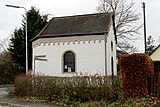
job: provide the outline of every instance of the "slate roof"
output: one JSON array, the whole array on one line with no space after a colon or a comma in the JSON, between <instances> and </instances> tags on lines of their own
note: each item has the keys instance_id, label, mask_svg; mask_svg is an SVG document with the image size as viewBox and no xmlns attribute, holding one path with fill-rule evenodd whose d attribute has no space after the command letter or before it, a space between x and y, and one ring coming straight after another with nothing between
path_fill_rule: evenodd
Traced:
<instances>
[{"instance_id":1,"label":"slate roof","mask_svg":"<svg viewBox=\"0 0 160 107\"><path fill-rule=\"evenodd\" d=\"M38 38L59 37L70 36L83 35L100 34L107 33L109 30L112 20L112 13L96 13L98 14L94 14L78 15L74 16L56 17L52 18L49 22L40 32L40 33L33 38L32 41L36 40Z\"/></svg>"}]
</instances>

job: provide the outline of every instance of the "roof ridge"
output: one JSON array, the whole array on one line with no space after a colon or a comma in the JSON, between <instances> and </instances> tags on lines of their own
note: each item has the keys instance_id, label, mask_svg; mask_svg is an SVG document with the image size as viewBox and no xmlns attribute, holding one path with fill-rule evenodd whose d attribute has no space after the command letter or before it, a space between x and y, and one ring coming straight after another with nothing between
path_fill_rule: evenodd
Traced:
<instances>
[{"instance_id":1,"label":"roof ridge","mask_svg":"<svg viewBox=\"0 0 160 107\"><path fill-rule=\"evenodd\" d=\"M113 12L109 12L105 13L100 13L86 14L76 15L64 16L54 17L50 20L56 19L60 19L69 18L82 17L92 16L99 15L105 15L103 14L108 15L113 14Z\"/></svg>"}]
</instances>

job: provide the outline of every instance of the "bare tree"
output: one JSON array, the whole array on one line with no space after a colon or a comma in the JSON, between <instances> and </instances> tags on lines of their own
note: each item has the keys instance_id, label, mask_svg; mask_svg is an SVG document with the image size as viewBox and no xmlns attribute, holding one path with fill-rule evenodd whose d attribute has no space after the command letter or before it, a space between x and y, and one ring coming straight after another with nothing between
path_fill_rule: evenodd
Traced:
<instances>
[{"instance_id":1,"label":"bare tree","mask_svg":"<svg viewBox=\"0 0 160 107\"><path fill-rule=\"evenodd\" d=\"M154 43L155 41L151 35L147 38L146 47L146 54L150 55L155 48L156 47Z\"/></svg>"},{"instance_id":2,"label":"bare tree","mask_svg":"<svg viewBox=\"0 0 160 107\"><path fill-rule=\"evenodd\" d=\"M134 4L131 0L130 3L126 0L100 0L100 3L98 7L97 8L98 12L102 13L113 12L115 16L115 23L117 38L118 42L118 46L121 50L126 51L133 51L133 47L135 51L135 47L128 41L135 40L137 40L138 39L137 34L139 34L139 29L143 26L141 25L137 26L137 22L138 22L140 18L140 14L133 11L132 9L134 5Z\"/></svg>"}]
</instances>

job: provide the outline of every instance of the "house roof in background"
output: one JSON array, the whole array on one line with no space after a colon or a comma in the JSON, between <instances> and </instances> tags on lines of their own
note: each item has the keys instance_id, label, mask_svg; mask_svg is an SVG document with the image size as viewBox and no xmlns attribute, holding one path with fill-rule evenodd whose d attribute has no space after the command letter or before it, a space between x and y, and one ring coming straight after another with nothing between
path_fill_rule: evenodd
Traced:
<instances>
[{"instance_id":1,"label":"house roof in background","mask_svg":"<svg viewBox=\"0 0 160 107\"><path fill-rule=\"evenodd\" d=\"M160 43L149 55L150 56L160 47Z\"/></svg>"},{"instance_id":2,"label":"house roof in background","mask_svg":"<svg viewBox=\"0 0 160 107\"><path fill-rule=\"evenodd\" d=\"M52 18L47 25L43 28L39 34L32 39L33 40L37 39L38 38L55 37L73 36L78 35L83 35L100 34L107 33L109 31L112 20L112 13L96 13L98 14L94 14L78 15L74 16L56 17Z\"/></svg>"}]
</instances>

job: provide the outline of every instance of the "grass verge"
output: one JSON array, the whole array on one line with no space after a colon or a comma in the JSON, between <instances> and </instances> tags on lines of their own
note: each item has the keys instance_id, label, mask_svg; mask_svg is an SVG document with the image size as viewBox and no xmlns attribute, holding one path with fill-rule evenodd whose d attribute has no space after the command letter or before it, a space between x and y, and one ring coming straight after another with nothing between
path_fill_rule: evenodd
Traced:
<instances>
[{"instance_id":1,"label":"grass verge","mask_svg":"<svg viewBox=\"0 0 160 107\"><path fill-rule=\"evenodd\" d=\"M11 84L6 84L4 85L0 85L0 88L9 87L13 87L15 85Z\"/></svg>"},{"instance_id":2,"label":"grass verge","mask_svg":"<svg viewBox=\"0 0 160 107\"><path fill-rule=\"evenodd\" d=\"M101 101L86 102L84 103L76 102L68 106L73 107L148 107L150 104L151 106L150 102L151 98L132 98L125 100L121 100L113 102Z\"/></svg>"}]
</instances>

